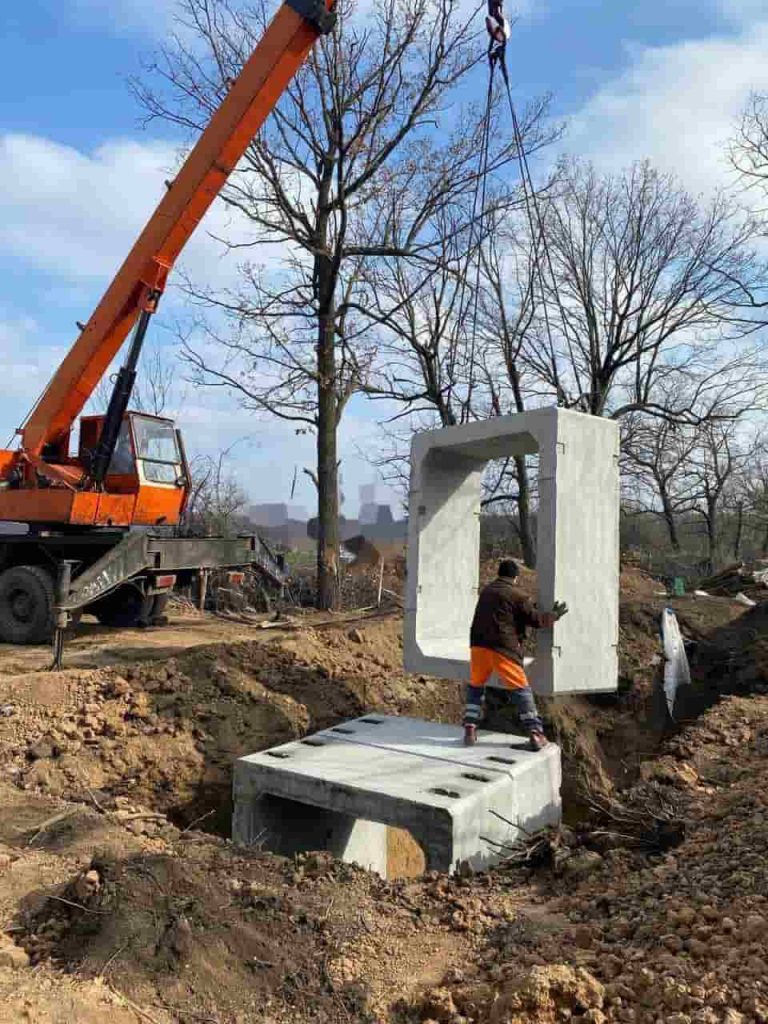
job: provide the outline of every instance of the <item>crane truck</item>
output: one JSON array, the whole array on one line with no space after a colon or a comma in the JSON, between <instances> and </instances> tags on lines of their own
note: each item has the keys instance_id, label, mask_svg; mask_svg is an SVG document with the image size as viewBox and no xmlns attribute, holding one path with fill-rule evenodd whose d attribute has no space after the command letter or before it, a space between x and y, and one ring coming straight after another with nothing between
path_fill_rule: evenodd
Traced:
<instances>
[{"instance_id":1,"label":"crane truck","mask_svg":"<svg viewBox=\"0 0 768 1024\"><path fill-rule=\"evenodd\" d=\"M0 451L0 523L15 524L0 536L0 642L26 644L61 638L72 616L86 610L108 625L141 625L155 620L172 586L208 569L250 566L279 580L283 570L258 538L193 538L177 534L190 491L190 474L181 434L170 419L133 411L129 408L142 346L176 259L319 37L333 29L335 15L321 0L285 0L198 140L88 320L20 429L16 447ZM125 363L116 375L105 414L81 416L81 412L130 334Z\"/></svg>"}]
</instances>

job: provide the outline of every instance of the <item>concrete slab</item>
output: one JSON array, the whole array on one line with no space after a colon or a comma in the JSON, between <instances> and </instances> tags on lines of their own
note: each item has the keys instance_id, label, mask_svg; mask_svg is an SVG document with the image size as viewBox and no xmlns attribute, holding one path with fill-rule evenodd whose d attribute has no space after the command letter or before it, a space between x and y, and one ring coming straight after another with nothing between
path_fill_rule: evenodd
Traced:
<instances>
[{"instance_id":1,"label":"concrete slab","mask_svg":"<svg viewBox=\"0 0 768 1024\"><path fill-rule=\"evenodd\" d=\"M268 849L287 854L302 850L327 849L338 856L386 874L386 835L383 826L390 825L407 829L424 850L428 870L454 871L465 864L477 870L499 860L504 847L525 832L560 823L560 750L554 745L537 754L522 750L524 738L483 732L476 748L463 748L458 744L458 728L384 716L365 716L345 725L238 760L235 765L233 839L244 844L262 843ZM368 730L380 730L375 737L366 735Z\"/></svg>"},{"instance_id":2,"label":"concrete slab","mask_svg":"<svg viewBox=\"0 0 768 1024\"><path fill-rule=\"evenodd\" d=\"M484 768L513 774L517 766L538 758L539 754L530 750L527 737L485 731L481 729L478 734L478 743L472 748L463 745L463 730L454 725L427 722L416 718L369 714L316 734L317 739L333 739L382 748L397 753L405 753L448 762L468 768ZM559 792L560 778L554 781Z\"/></svg>"},{"instance_id":3,"label":"concrete slab","mask_svg":"<svg viewBox=\"0 0 768 1024\"><path fill-rule=\"evenodd\" d=\"M614 422L553 407L420 434L412 443L406 615L404 633L405 669L463 681L469 678L469 629L478 592L481 478L487 461L512 455L539 453L538 563L538 605L545 611L557 600L567 601L570 611L552 630L538 631L536 654L527 670L534 690L547 695L616 690L618 675L619 491L618 458L618 426Z\"/></svg>"}]
</instances>

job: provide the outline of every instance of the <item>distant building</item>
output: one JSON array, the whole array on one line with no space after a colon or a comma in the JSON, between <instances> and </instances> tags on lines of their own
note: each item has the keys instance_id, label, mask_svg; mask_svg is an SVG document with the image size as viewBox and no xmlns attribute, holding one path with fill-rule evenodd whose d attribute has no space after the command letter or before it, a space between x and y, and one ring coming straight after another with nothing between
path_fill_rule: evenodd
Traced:
<instances>
[{"instance_id":1,"label":"distant building","mask_svg":"<svg viewBox=\"0 0 768 1024\"><path fill-rule=\"evenodd\" d=\"M407 520L395 520L389 505L376 505L376 514L373 522L367 524L357 520L347 520L344 516L339 517L339 540L345 542L354 537L362 536L367 540L372 542L383 541L404 541L407 533ZM312 517L307 524L306 531L307 536L313 540L317 540L318 530L318 518Z\"/></svg>"},{"instance_id":2,"label":"distant building","mask_svg":"<svg viewBox=\"0 0 768 1024\"><path fill-rule=\"evenodd\" d=\"M378 511L379 507L375 502L367 502L361 505L359 516L359 520L360 524L367 525L373 524L377 522Z\"/></svg>"},{"instance_id":3,"label":"distant building","mask_svg":"<svg viewBox=\"0 0 768 1024\"><path fill-rule=\"evenodd\" d=\"M394 522L394 517L390 505L386 504L371 503L362 506L358 522L361 526L388 526Z\"/></svg>"},{"instance_id":4,"label":"distant building","mask_svg":"<svg viewBox=\"0 0 768 1024\"><path fill-rule=\"evenodd\" d=\"M388 504L380 504L375 506L376 510L376 515L374 521L375 526L387 528L394 524L394 519L391 508Z\"/></svg>"},{"instance_id":5,"label":"distant building","mask_svg":"<svg viewBox=\"0 0 768 1024\"><path fill-rule=\"evenodd\" d=\"M291 521L306 522L306 510L300 506L291 506L284 503L263 503L250 506L247 511L248 518L255 526L266 527L280 527Z\"/></svg>"},{"instance_id":6,"label":"distant building","mask_svg":"<svg viewBox=\"0 0 768 1024\"><path fill-rule=\"evenodd\" d=\"M368 524L374 524L377 520L376 483L359 486L359 492L360 508L358 520L361 525Z\"/></svg>"}]
</instances>

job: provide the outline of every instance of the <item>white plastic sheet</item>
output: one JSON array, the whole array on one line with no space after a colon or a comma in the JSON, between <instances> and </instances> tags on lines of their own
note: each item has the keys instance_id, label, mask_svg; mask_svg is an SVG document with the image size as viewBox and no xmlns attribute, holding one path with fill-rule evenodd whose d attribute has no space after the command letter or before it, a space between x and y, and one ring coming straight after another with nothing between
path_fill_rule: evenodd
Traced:
<instances>
[{"instance_id":1,"label":"white plastic sheet","mask_svg":"<svg viewBox=\"0 0 768 1024\"><path fill-rule=\"evenodd\" d=\"M662 614L661 629L665 661L664 672L664 691L670 716L674 717L674 708L677 691L681 685L691 685L690 669L683 639L675 612L670 608L665 608Z\"/></svg>"}]
</instances>

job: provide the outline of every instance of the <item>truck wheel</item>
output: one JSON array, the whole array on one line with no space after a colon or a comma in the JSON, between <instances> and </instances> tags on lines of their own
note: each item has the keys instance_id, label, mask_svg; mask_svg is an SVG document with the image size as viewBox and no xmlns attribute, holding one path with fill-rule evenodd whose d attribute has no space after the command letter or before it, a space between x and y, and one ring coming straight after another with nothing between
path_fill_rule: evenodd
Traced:
<instances>
[{"instance_id":1,"label":"truck wheel","mask_svg":"<svg viewBox=\"0 0 768 1024\"><path fill-rule=\"evenodd\" d=\"M146 624L154 601L154 596L147 596L135 586L129 585L123 585L86 608L87 612L94 615L101 625L116 627L132 627Z\"/></svg>"},{"instance_id":2,"label":"truck wheel","mask_svg":"<svg viewBox=\"0 0 768 1024\"><path fill-rule=\"evenodd\" d=\"M36 644L48 642L53 634L55 594L53 578L49 572L38 566L15 566L0 573L0 641L15 644Z\"/></svg>"}]
</instances>

